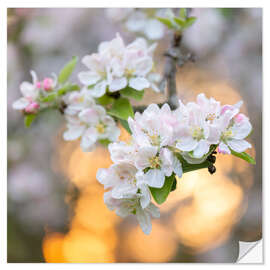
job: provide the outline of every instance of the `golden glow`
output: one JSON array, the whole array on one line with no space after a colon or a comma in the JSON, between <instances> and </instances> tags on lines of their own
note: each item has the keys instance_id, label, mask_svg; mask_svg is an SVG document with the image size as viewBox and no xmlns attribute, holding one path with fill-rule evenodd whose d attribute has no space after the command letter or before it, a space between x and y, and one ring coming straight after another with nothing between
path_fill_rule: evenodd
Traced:
<instances>
[{"instance_id":1,"label":"golden glow","mask_svg":"<svg viewBox=\"0 0 270 270\"><path fill-rule=\"evenodd\" d=\"M169 228L164 226L160 224L155 220L153 220L152 225L152 231L150 235L145 235L141 230L139 226L134 227L127 231L124 236L122 245L123 249L123 255L131 256L133 260L140 262L166 262L170 260L175 254L178 246L177 241L174 237L173 233Z\"/></svg>"}]
</instances>

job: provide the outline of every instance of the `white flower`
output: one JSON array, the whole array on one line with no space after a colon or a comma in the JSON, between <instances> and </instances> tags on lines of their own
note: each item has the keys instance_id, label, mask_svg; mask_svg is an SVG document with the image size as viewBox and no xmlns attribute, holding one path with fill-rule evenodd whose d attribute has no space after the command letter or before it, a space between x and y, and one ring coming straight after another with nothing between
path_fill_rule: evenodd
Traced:
<instances>
[{"instance_id":1,"label":"white flower","mask_svg":"<svg viewBox=\"0 0 270 270\"><path fill-rule=\"evenodd\" d=\"M136 167L140 170L148 169L144 176L144 180L149 186L157 188L161 188L164 184L165 180L165 176L170 176L174 171L180 178L182 175L182 169L181 164L172 152L166 148L162 148L159 152L158 147L152 146L146 146L138 149L138 151L135 157L135 163Z\"/></svg>"},{"instance_id":2,"label":"white flower","mask_svg":"<svg viewBox=\"0 0 270 270\"><path fill-rule=\"evenodd\" d=\"M33 71L31 71L32 81L32 83L28 82L23 82L20 86L20 90L23 96L19 99L13 103L13 109L20 110L24 110L25 112L32 113L36 112L39 108L40 106L37 100L38 99L40 90L36 73Z\"/></svg>"},{"instance_id":3,"label":"white flower","mask_svg":"<svg viewBox=\"0 0 270 270\"><path fill-rule=\"evenodd\" d=\"M68 141L77 139L81 137L81 146L82 150L86 152L92 150L96 142L101 139L107 139L110 141L116 141L120 135L120 131L115 122L110 116L106 115L105 109L101 106L97 105L93 105L92 107L83 110L76 116L72 116L66 115L67 123L68 130L63 133L63 138Z\"/></svg>"},{"instance_id":4,"label":"white flower","mask_svg":"<svg viewBox=\"0 0 270 270\"><path fill-rule=\"evenodd\" d=\"M248 143L245 139L250 133L252 129L251 125L248 118L242 114L237 114L238 110L226 110L224 114L221 116L220 123L221 137L221 141L218 147L218 153L229 154L231 153L231 149L239 153L243 152L248 149L252 147L250 143Z\"/></svg>"},{"instance_id":5,"label":"white flower","mask_svg":"<svg viewBox=\"0 0 270 270\"><path fill-rule=\"evenodd\" d=\"M152 229L151 220L151 216L155 218L159 218L160 217L160 213L158 208L152 203L148 204L148 206L144 208L142 208L140 201L140 197L136 195L134 197L126 199L116 199L112 197L112 191L107 191L109 192L104 193L104 201L107 206L110 210L115 210L117 215L124 218L130 215L135 215L141 227L141 228L145 234L150 234L150 233Z\"/></svg>"},{"instance_id":6,"label":"white flower","mask_svg":"<svg viewBox=\"0 0 270 270\"><path fill-rule=\"evenodd\" d=\"M121 21L127 18L130 13L135 9L133 8L108 8L104 11L106 12L106 16L110 19L114 21Z\"/></svg>"},{"instance_id":7,"label":"white flower","mask_svg":"<svg viewBox=\"0 0 270 270\"><path fill-rule=\"evenodd\" d=\"M90 107L94 105L95 103L90 92L87 88L83 88L82 90L78 91L74 91L70 93L63 97L63 99L67 107L65 110L65 114L70 115L75 115L82 111L82 110Z\"/></svg>"},{"instance_id":8,"label":"white flower","mask_svg":"<svg viewBox=\"0 0 270 270\"><path fill-rule=\"evenodd\" d=\"M132 136L134 140L138 145L143 146L155 146L160 147L171 144L173 139L173 129L172 125L174 121L173 120L173 115L168 105L164 104L161 109L155 104L150 104L142 114L137 112L135 115L134 120L131 118L128 119L129 126L132 132Z\"/></svg>"},{"instance_id":9,"label":"white flower","mask_svg":"<svg viewBox=\"0 0 270 270\"><path fill-rule=\"evenodd\" d=\"M108 42L103 42L99 45L98 52L94 54L85 56L81 61L88 67L89 71L80 72L78 76L81 83L88 87L92 96L97 97L103 96L107 91L112 92L118 91L128 86L140 91L153 85L155 87L147 78L153 67L153 62L152 55L156 45L154 44L148 48L146 41L142 39L138 39L126 46L125 45L121 37L118 33L115 38Z\"/></svg>"},{"instance_id":10,"label":"white flower","mask_svg":"<svg viewBox=\"0 0 270 270\"><path fill-rule=\"evenodd\" d=\"M211 126L205 116L205 112L200 107L198 104L190 102L186 106L181 103L180 102L180 106L185 106L182 112L187 113L187 119L186 117L187 122L183 123L183 126L177 130L177 134L176 147L180 150L186 152L192 152L192 156L196 158L200 158L204 156L209 150L211 144L216 144L219 142L220 132L215 126Z\"/></svg>"}]
</instances>

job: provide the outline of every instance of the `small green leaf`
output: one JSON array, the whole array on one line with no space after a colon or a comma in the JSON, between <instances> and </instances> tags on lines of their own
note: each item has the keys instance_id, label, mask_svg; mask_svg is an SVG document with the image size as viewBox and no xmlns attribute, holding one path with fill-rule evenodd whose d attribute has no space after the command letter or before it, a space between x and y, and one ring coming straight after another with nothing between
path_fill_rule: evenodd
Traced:
<instances>
[{"instance_id":1,"label":"small green leaf","mask_svg":"<svg viewBox=\"0 0 270 270\"><path fill-rule=\"evenodd\" d=\"M186 23L184 20L179 17L174 17L174 19L175 23L176 23L181 27L185 27Z\"/></svg>"},{"instance_id":2,"label":"small green leaf","mask_svg":"<svg viewBox=\"0 0 270 270\"><path fill-rule=\"evenodd\" d=\"M126 88L120 91L120 93L123 97L132 98L139 101L140 100L142 99L144 94L144 90L140 91L134 89L130 87L126 87Z\"/></svg>"},{"instance_id":3,"label":"small green leaf","mask_svg":"<svg viewBox=\"0 0 270 270\"><path fill-rule=\"evenodd\" d=\"M125 120L119 119L120 122L122 126L126 129L129 134L131 134L132 133L129 127L129 125L127 121Z\"/></svg>"},{"instance_id":4,"label":"small green leaf","mask_svg":"<svg viewBox=\"0 0 270 270\"><path fill-rule=\"evenodd\" d=\"M77 63L78 58L76 57L72 57L72 60L69 61L60 72L58 78L58 82L61 84L65 83L68 79L72 73Z\"/></svg>"},{"instance_id":5,"label":"small green leaf","mask_svg":"<svg viewBox=\"0 0 270 270\"><path fill-rule=\"evenodd\" d=\"M106 95L104 95L101 97L96 99L99 104L105 106L109 104L113 103L114 99L114 98L111 97L105 94Z\"/></svg>"},{"instance_id":6,"label":"small green leaf","mask_svg":"<svg viewBox=\"0 0 270 270\"><path fill-rule=\"evenodd\" d=\"M165 25L170 29L174 29L174 26L171 20L167 18L159 17L157 17L158 20Z\"/></svg>"},{"instance_id":7,"label":"small green leaf","mask_svg":"<svg viewBox=\"0 0 270 270\"><path fill-rule=\"evenodd\" d=\"M171 190L170 192L174 191L175 189L176 191L177 183L176 179L175 177L172 185Z\"/></svg>"},{"instance_id":8,"label":"small green leaf","mask_svg":"<svg viewBox=\"0 0 270 270\"><path fill-rule=\"evenodd\" d=\"M25 115L24 119L25 127L27 127L27 128L31 126L32 122L34 121L37 116L37 114L28 114L26 115Z\"/></svg>"},{"instance_id":9,"label":"small green leaf","mask_svg":"<svg viewBox=\"0 0 270 270\"><path fill-rule=\"evenodd\" d=\"M108 139L100 139L98 142L104 146L106 147L112 142Z\"/></svg>"},{"instance_id":10,"label":"small green leaf","mask_svg":"<svg viewBox=\"0 0 270 270\"><path fill-rule=\"evenodd\" d=\"M76 91L80 90L80 87L79 86L75 84L71 85L69 85L71 84L67 85L64 87L59 89L57 92L59 96L66 94L67 92Z\"/></svg>"},{"instance_id":11,"label":"small green leaf","mask_svg":"<svg viewBox=\"0 0 270 270\"><path fill-rule=\"evenodd\" d=\"M240 153L236 152L231 149L230 148L232 155L233 155L242 159L246 161L251 164L255 165L256 163L255 159L248 154L244 152Z\"/></svg>"},{"instance_id":12,"label":"small green leaf","mask_svg":"<svg viewBox=\"0 0 270 270\"><path fill-rule=\"evenodd\" d=\"M156 188L150 187L150 190L153 197L155 201L159 204L161 204L166 201L167 198L170 192L174 182L175 176L173 173L170 177L165 177L165 182L162 188Z\"/></svg>"},{"instance_id":13,"label":"small green leaf","mask_svg":"<svg viewBox=\"0 0 270 270\"><path fill-rule=\"evenodd\" d=\"M41 102L51 102L55 100L58 96L58 94L54 92L55 93L50 93L48 96L41 98Z\"/></svg>"},{"instance_id":14,"label":"small green leaf","mask_svg":"<svg viewBox=\"0 0 270 270\"><path fill-rule=\"evenodd\" d=\"M196 17L189 17L186 21L184 27L185 28L187 28L194 24L197 19Z\"/></svg>"},{"instance_id":15,"label":"small green leaf","mask_svg":"<svg viewBox=\"0 0 270 270\"><path fill-rule=\"evenodd\" d=\"M199 164L191 164L186 161L180 154L178 154L176 155L180 162L181 162L182 166L183 173L185 173L201 169L208 168L209 164L210 165L212 164L207 160L206 160L203 162Z\"/></svg>"},{"instance_id":16,"label":"small green leaf","mask_svg":"<svg viewBox=\"0 0 270 270\"><path fill-rule=\"evenodd\" d=\"M130 117L133 117L134 115L133 109L128 99L124 98L118 98L120 99L116 99L113 104L112 107L107 113L120 119L126 120Z\"/></svg>"},{"instance_id":17,"label":"small green leaf","mask_svg":"<svg viewBox=\"0 0 270 270\"><path fill-rule=\"evenodd\" d=\"M179 12L179 16L184 19L186 19L187 15L187 9L185 8L181 8Z\"/></svg>"}]
</instances>

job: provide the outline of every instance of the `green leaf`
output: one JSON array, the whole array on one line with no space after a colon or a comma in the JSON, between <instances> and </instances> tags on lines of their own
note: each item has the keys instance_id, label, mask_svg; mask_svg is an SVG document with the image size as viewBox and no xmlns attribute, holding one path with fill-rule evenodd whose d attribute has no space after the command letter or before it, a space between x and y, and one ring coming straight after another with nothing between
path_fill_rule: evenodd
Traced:
<instances>
[{"instance_id":1,"label":"green leaf","mask_svg":"<svg viewBox=\"0 0 270 270\"><path fill-rule=\"evenodd\" d=\"M176 191L177 183L176 179L175 177L172 185L171 190L170 192L174 191L175 189Z\"/></svg>"},{"instance_id":2,"label":"green leaf","mask_svg":"<svg viewBox=\"0 0 270 270\"><path fill-rule=\"evenodd\" d=\"M187 28L194 24L197 19L196 17L190 17L186 20L184 28Z\"/></svg>"},{"instance_id":3,"label":"green leaf","mask_svg":"<svg viewBox=\"0 0 270 270\"><path fill-rule=\"evenodd\" d=\"M185 8L181 8L179 12L179 16L184 19L186 19L187 15L187 9Z\"/></svg>"},{"instance_id":4,"label":"green leaf","mask_svg":"<svg viewBox=\"0 0 270 270\"><path fill-rule=\"evenodd\" d=\"M26 115L25 115L24 119L25 127L27 127L27 128L31 126L32 122L34 121L37 116L37 114L28 114Z\"/></svg>"},{"instance_id":5,"label":"green leaf","mask_svg":"<svg viewBox=\"0 0 270 270\"><path fill-rule=\"evenodd\" d=\"M76 57L72 57L72 60L69 61L60 72L58 78L58 82L61 84L65 83L68 79L72 73L77 63L78 58Z\"/></svg>"},{"instance_id":6,"label":"green leaf","mask_svg":"<svg viewBox=\"0 0 270 270\"><path fill-rule=\"evenodd\" d=\"M174 17L174 19L175 23L176 23L181 27L185 27L186 23L186 21L185 21L179 17Z\"/></svg>"},{"instance_id":7,"label":"green leaf","mask_svg":"<svg viewBox=\"0 0 270 270\"><path fill-rule=\"evenodd\" d=\"M246 161L251 164L255 165L256 163L255 159L248 154L244 152L240 153L234 151L230 148L232 155L233 155L242 159Z\"/></svg>"},{"instance_id":8,"label":"green leaf","mask_svg":"<svg viewBox=\"0 0 270 270\"><path fill-rule=\"evenodd\" d=\"M75 84L71 85L69 85L71 84L67 85L59 89L57 92L59 96L66 94L67 92L76 91L80 90L80 87L79 86Z\"/></svg>"},{"instance_id":9,"label":"green leaf","mask_svg":"<svg viewBox=\"0 0 270 270\"><path fill-rule=\"evenodd\" d=\"M104 146L106 146L107 148L108 144L109 144L112 142L108 139L100 139L98 142Z\"/></svg>"},{"instance_id":10,"label":"green leaf","mask_svg":"<svg viewBox=\"0 0 270 270\"><path fill-rule=\"evenodd\" d=\"M165 25L170 29L174 29L174 26L171 20L167 18L159 17L157 17L158 20Z\"/></svg>"},{"instance_id":11,"label":"green leaf","mask_svg":"<svg viewBox=\"0 0 270 270\"><path fill-rule=\"evenodd\" d=\"M133 109L128 99L124 98L118 98L120 99L116 99L113 104L112 107L107 113L120 119L126 120L130 117L133 117L134 115Z\"/></svg>"},{"instance_id":12,"label":"green leaf","mask_svg":"<svg viewBox=\"0 0 270 270\"><path fill-rule=\"evenodd\" d=\"M208 166L212 164L213 163L211 163L207 160L206 160L203 162L199 164L191 164L186 161L180 154L178 154L176 155L180 162L181 162L182 166L183 173L185 173L201 169L208 168Z\"/></svg>"},{"instance_id":13,"label":"green leaf","mask_svg":"<svg viewBox=\"0 0 270 270\"><path fill-rule=\"evenodd\" d=\"M120 122L122 126L126 129L129 134L131 134L132 133L130 129L127 121L125 120L119 119Z\"/></svg>"},{"instance_id":14,"label":"green leaf","mask_svg":"<svg viewBox=\"0 0 270 270\"><path fill-rule=\"evenodd\" d=\"M106 95L104 95L101 97L96 99L99 104L105 106L109 104L113 103L114 99L114 98L111 97L105 94Z\"/></svg>"},{"instance_id":15,"label":"green leaf","mask_svg":"<svg viewBox=\"0 0 270 270\"><path fill-rule=\"evenodd\" d=\"M130 87L126 87L126 88L120 91L120 94L125 97L130 98L132 98L139 101L143 98L144 92L144 90L140 91L134 89Z\"/></svg>"},{"instance_id":16,"label":"green leaf","mask_svg":"<svg viewBox=\"0 0 270 270\"><path fill-rule=\"evenodd\" d=\"M58 96L58 94L54 92L55 93L50 93L48 96L41 98L41 102L51 102L55 100Z\"/></svg>"},{"instance_id":17,"label":"green leaf","mask_svg":"<svg viewBox=\"0 0 270 270\"><path fill-rule=\"evenodd\" d=\"M161 204L166 201L167 198L170 192L174 182L175 176L173 173L170 177L165 177L165 182L162 188L156 188L150 187L150 190L153 197L155 201L159 204Z\"/></svg>"}]
</instances>

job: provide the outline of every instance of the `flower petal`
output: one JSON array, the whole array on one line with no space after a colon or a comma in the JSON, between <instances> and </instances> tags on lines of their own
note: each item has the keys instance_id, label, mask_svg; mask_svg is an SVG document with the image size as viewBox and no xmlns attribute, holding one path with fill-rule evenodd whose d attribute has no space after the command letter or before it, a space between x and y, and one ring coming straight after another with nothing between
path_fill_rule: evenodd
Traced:
<instances>
[{"instance_id":1,"label":"flower petal","mask_svg":"<svg viewBox=\"0 0 270 270\"><path fill-rule=\"evenodd\" d=\"M81 83L85 85L92 85L96 83L101 79L100 75L95 72L91 71L83 71L78 74L78 77Z\"/></svg>"},{"instance_id":2,"label":"flower petal","mask_svg":"<svg viewBox=\"0 0 270 270\"><path fill-rule=\"evenodd\" d=\"M97 139L97 134L94 128L90 128L86 130L86 131L83 135L81 140L81 144L80 145L83 151L86 152L91 151Z\"/></svg>"},{"instance_id":3,"label":"flower petal","mask_svg":"<svg viewBox=\"0 0 270 270\"><path fill-rule=\"evenodd\" d=\"M136 78L131 78L129 81L129 86L135 89L140 91L146 88L150 87L150 84L148 80L143 77L134 77Z\"/></svg>"},{"instance_id":4,"label":"flower petal","mask_svg":"<svg viewBox=\"0 0 270 270\"><path fill-rule=\"evenodd\" d=\"M63 136L64 140L69 141L75 140L79 138L82 134L85 129L85 127L83 126L70 126L68 130L63 133Z\"/></svg>"},{"instance_id":5,"label":"flower petal","mask_svg":"<svg viewBox=\"0 0 270 270\"><path fill-rule=\"evenodd\" d=\"M231 152L229 148L225 143L221 142L218 147L217 149L218 153L225 154L231 154Z\"/></svg>"},{"instance_id":6,"label":"flower petal","mask_svg":"<svg viewBox=\"0 0 270 270\"><path fill-rule=\"evenodd\" d=\"M93 97L100 97L104 95L106 91L107 82L104 80L100 82L95 85L95 86L91 88L90 93Z\"/></svg>"},{"instance_id":7,"label":"flower petal","mask_svg":"<svg viewBox=\"0 0 270 270\"><path fill-rule=\"evenodd\" d=\"M195 149L198 144L199 143L190 136L184 136L182 137L181 137L178 141L176 145L176 148L180 149L178 150L187 151L191 151Z\"/></svg>"},{"instance_id":8,"label":"flower petal","mask_svg":"<svg viewBox=\"0 0 270 270\"><path fill-rule=\"evenodd\" d=\"M109 90L110 92L114 92L124 88L127 86L127 79L124 77L120 78L113 79L109 86Z\"/></svg>"},{"instance_id":9,"label":"flower petal","mask_svg":"<svg viewBox=\"0 0 270 270\"><path fill-rule=\"evenodd\" d=\"M157 188L161 188L164 184L165 180L165 177L164 172L158 169L151 169L145 174L145 178L149 186Z\"/></svg>"},{"instance_id":10,"label":"flower petal","mask_svg":"<svg viewBox=\"0 0 270 270\"><path fill-rule=\"evenodd\" d=\"M251 145L251 144L244 140L240 140L232 139L233 140L228 140L227 142L230 148L236 152L240 153L243 152L249 148L253 147Z\"/></svg>"},{"instance_id":11,"label":"flower petal","mask_svg":"<svg viewBox=\"0 0 270 270\"><path fill-rule=\"evenodd\" d=\"M193 151L193 156L196 158L200 158L204 155L209 151L210 144L206 141L205 140L201 140L201 142L200 140L197 146Z\"/></svg>"},{"instance_id":12,"label":"flower petal","mask_svg":"<svg viewBox=\"0 0 270 270\"><path fill-rule=\"evenodd\" d=\"M29 104L29 101L25 98L21 98L19 99L12 104L13 109L17 110L21 110L25 109Z\"/></svg>"},{"instance_id":13,"label":"flower petal","mask_svg":"<svg viewBox=\"0 0 270 270\"><path fill-rule=\"evenodd\" d=\"M136 212L136 217L138 221L143 232L148 235L151 232L152 228L151 220L150 216L147 212L140 208L138 208Z\"/></svg>"}]
</instances>

